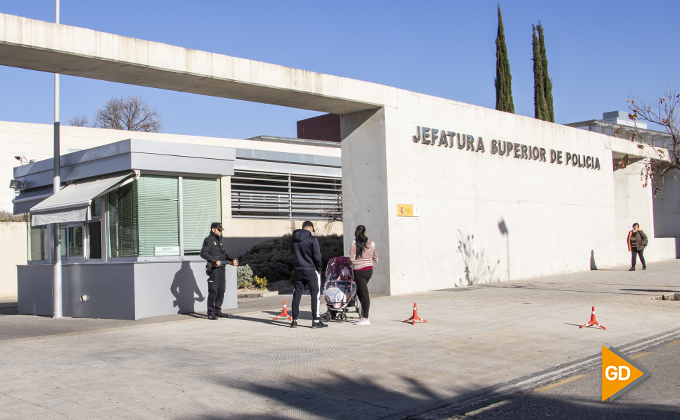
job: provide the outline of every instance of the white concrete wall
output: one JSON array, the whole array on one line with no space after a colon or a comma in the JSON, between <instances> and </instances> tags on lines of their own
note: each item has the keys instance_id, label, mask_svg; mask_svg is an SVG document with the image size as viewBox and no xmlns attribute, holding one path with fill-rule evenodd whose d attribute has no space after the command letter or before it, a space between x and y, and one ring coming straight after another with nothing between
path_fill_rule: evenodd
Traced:
<instances>
[{"instance_id":1,"label":"white concrete wall","mask_svg":"<svg viewBox=\"0 0 680 420\"><path fill-rule=\"evenodd\" d=\"M28 251L27 242L27 224L19 222L10 222L6 223L0 223L0 299L16 299L17 295L17 265L22 265L26 264Z\"/></svg>"},{"instance_id":2,"label":"white concrete wall","mask_svg":"<svg viewBox=\"0 0 680 420\"><path fill-rule=\"evenodd\" d=\"M644 188L640 173L646 161L639 161L629 165L624 169L618 169L614 170L615 188L615 199L616 211L615 215L616 235L620 240L616 248L617 254L617 264L622 265L630 264L631 254L628 250L626 242L628 233L632 228L633 223L639 223L640 227L648 236L650 240L654 237L653 222L652 192L651 186ZM650 258L651 247L645 251L646 260Z\"/></svg>"},{"instance_id":3,"label":"white concrete wall","mask_svg":"<svg viewBox=\"0 0 680 420\"><path fill-rule=\"evenodd\" d=\"M380 276L389 276L389 293L398 294L492 281L529 278L552 274L590 270L591 256L599 268L621 265L620 250L625 244L617 218L635 218L651 226L652 196L636 190L637 199L625 215L616 209L624 206L625 197L616 198L612 151L638 154L643 153L615 138L533 119L401 90L397 106L384 108L384 121L379 113L360 124L350 125L345 115L343 134L343 189L353 195L345 198L345 242L350 241L355 224L365 224L371 236L384 243L382 259L376 266L376 280L369 283L372 291L385 292L385 284ZM485 151L471 151L443 145L426 145L412 141L417 125L474 136L475 149L482 137ZM502 156L491 152L493 139L546 149L546 161ZM564 163L566 152L598 158L600 169L581 168ZM420 205L420 217L397 217L397 204ZM619 180L619 188L642 190L639 175L635 184L632 177ZM563 164L550 163L550 149L562 151ZM658 258L670 258L670 250L665 244Z\"/></svg>"},{"instance_id":4,"label":"white concrete wall","mask_svg":"<svg viewBox=\"0 0 680 420\"><path fill-rule=\"evenodd\" d=\"M348 251L354 238L354 232L357 225L361 224L366 226L368 237L375 242L380 261L374 265L374 271L369 285L371 293L384 294L391 294L395 283L401 281L390 272L391 266L389 262L391 253L396 248L403 247L404 244L390 242L391 233L388 216L387 195L393 180L388 176L385 131L385 114L383 110L365 111L341 116L341 129L343 162L342 166L343 184L343 203L344 249ZM406 261L396 261L397 266L408 263ZM419 256L423 250L416 250Z\"/></svg>"},{"instance_id":5,"label":"white concrete wall","mask_svg":"<svg viewBox=\"0 0 680 420\"><path fill-rule=\"evenodd\" d=\"M647 160L640 160L629 165L624 169L618 169L614 170L615 190L615 212L617 265L630 265L631 255L627 247L627 236L634 223L638 223L640 227L648 237L649 242L644 252L646 262L650 262L676 258L677 251L676 246L677 241L674 235L657 235L659 227L669 233L673 234L672 227L669 223L680 213L680 207L675 208L675 217L673 217L672 209L667 206L673 202L674 189L677 185L669 182L669 189L666 196L670 198L662 202L653 198L653 189L651 185L644 186L641 175ZM656 208L665 202L664 214L656 214Z\"/></svg>"},{"instance_id":6,"label":"white concrete wall","mask_svg":"<svg viewBox=\"0 0 680 420\"><path fill-rule=\"evenodd\" d=\"M335 157L341 157L340 149L293 144L233 139L193 136L159 133L132 132L128 131L66 126L61 126L61 153L66 154L71 149L85 149L99 146L131 138L145 140L229 147L280 152L307 154ZM13 167L21 165L13 156L23 153L29 160L33 159L37 161L53 158L53 126L46 124L38 124L7 122L0 121L0 185L8 186L13 174ZM14 190L2 187L0 191L0 210L12 211L12 205L11 201L14 197Z\"/></svg>"}]
</instances>

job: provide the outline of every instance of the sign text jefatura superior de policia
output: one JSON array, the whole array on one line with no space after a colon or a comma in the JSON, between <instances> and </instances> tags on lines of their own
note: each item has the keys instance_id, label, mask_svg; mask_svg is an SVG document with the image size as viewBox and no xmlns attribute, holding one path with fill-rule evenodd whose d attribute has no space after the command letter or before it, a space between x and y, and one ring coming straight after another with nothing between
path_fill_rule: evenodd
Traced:
<instances>
[{"instance_id":1,"label":"sign text jefatura superior de policia","mask_svg":"<svg viewBox=\"0 0 680 420\"><path fill-rule=\"evenodd\" d=\"M519 143L492 139L490 143L490 154L526 160L532 160L540 162L549 162L553 164L559 164L570 165L574 167L585 168L597 170L601 170L599 158L572 152L565 152L561 150L549 149ZM470 151L477 153L486 153L486 147L482 137L476 138L472 135L420 126L416 126L416 134L412 136L413 142L432 146Z\"/></svg>"}]
</instances>

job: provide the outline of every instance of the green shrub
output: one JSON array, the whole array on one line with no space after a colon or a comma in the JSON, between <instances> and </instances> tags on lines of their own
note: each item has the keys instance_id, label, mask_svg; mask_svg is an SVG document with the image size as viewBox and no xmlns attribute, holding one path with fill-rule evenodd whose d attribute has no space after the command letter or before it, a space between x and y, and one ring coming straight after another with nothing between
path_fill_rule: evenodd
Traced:
<instances>
[{"instance_id":1,"label":"green shrub","mask_svg":"<svg viewBox=\"0 0 680 420\"><path fill-rule=\"evenodd\" d=\"M240 264L248 264L252 268L253 274L262 277L266 277L272 281L290 278L288 274L294 267L294 257L290 251L290 235L285 235L282 237L268 240L254 247L239 258Z\"/></svg>"},{"instance_id":2,"label":"green shrub","mask_svg":"<svg viewBox=\"0 0 680 420\"><path fill-rule=\"evenodd\" d=\"M349 248L346 253L343 249L343 236L341 235L331 234L333 235L321 236L318 237L322 258L323 269L324 273L327 265L330 258L341 256L345 256L349 255Z\"/></svg>"},{"instance_id":3,"label":"green shrub","mask_svg":"<svg viewBox=\"0 0 680 420\"><path fill-rule=\"evenodd\" d=\"M253 283L253 272L250 266L246 264L244 265L239 265L237 268L237 288L247 288L252 287Z\"/></svg>"},{"instance_id":4,"label":"green shrub","mask_svg":"<svg viewBox=\"0 0 680 420\"><path fill-rule=\"evenodd\" d=\"M292 279L294 267L294 256L290 249L290 235L288 234L278 238L272 239L264 242L254 247L239 258L240 264L247 264L251 266L253 274L259 277L267 278L269 282L273 282ZM322 254L322 263L324 271L330 257L343 256L343 236L335 235L317 236Z\"/></svg>"},{"instance_id":5,"label":"green shrub","mask_svg":"<svg viewBox=\"0 0 680 420\"><path fill-rule=\"evenodd\" d=\"M260 277L256 275L253 279L253 286L260 289L264 289L267 285L269 280L265 277Z\"/></svg>"}]
</instances>

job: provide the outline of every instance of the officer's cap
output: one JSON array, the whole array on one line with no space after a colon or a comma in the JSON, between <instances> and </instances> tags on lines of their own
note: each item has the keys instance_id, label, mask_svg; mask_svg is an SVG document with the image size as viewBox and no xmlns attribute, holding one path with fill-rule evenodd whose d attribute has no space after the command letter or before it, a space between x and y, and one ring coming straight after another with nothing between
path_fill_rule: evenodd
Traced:
<instances>
[{"instance_id":1,"label":"officer's cap","mask_svg":"<svg viewBox=\"0 0 680 420\"><path fill-rule=\"evenodd\" d=\"M211 225L211 229L216 228L221 231L223 230L223 228L220 222L213 222Z\"/></svg>"}]
</instances>

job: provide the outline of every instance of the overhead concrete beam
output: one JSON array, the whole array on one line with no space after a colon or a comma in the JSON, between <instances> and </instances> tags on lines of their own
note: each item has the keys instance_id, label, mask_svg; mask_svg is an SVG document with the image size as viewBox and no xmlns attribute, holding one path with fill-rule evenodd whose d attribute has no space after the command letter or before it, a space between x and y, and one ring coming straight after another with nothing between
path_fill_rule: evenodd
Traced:
<instances>
[{"instance_id":1,"label":"overhead concrete beam","mask_svg":"<svg viewBox=\"0 0 680 420\"><path fill-rule=\"evenodd\" d=\"M340 114L377 108L396 102L398 89L382 85L207 52L69 26L4 14L0 14L0 65L163 89Z\"/></svg>"}]
</instances>

